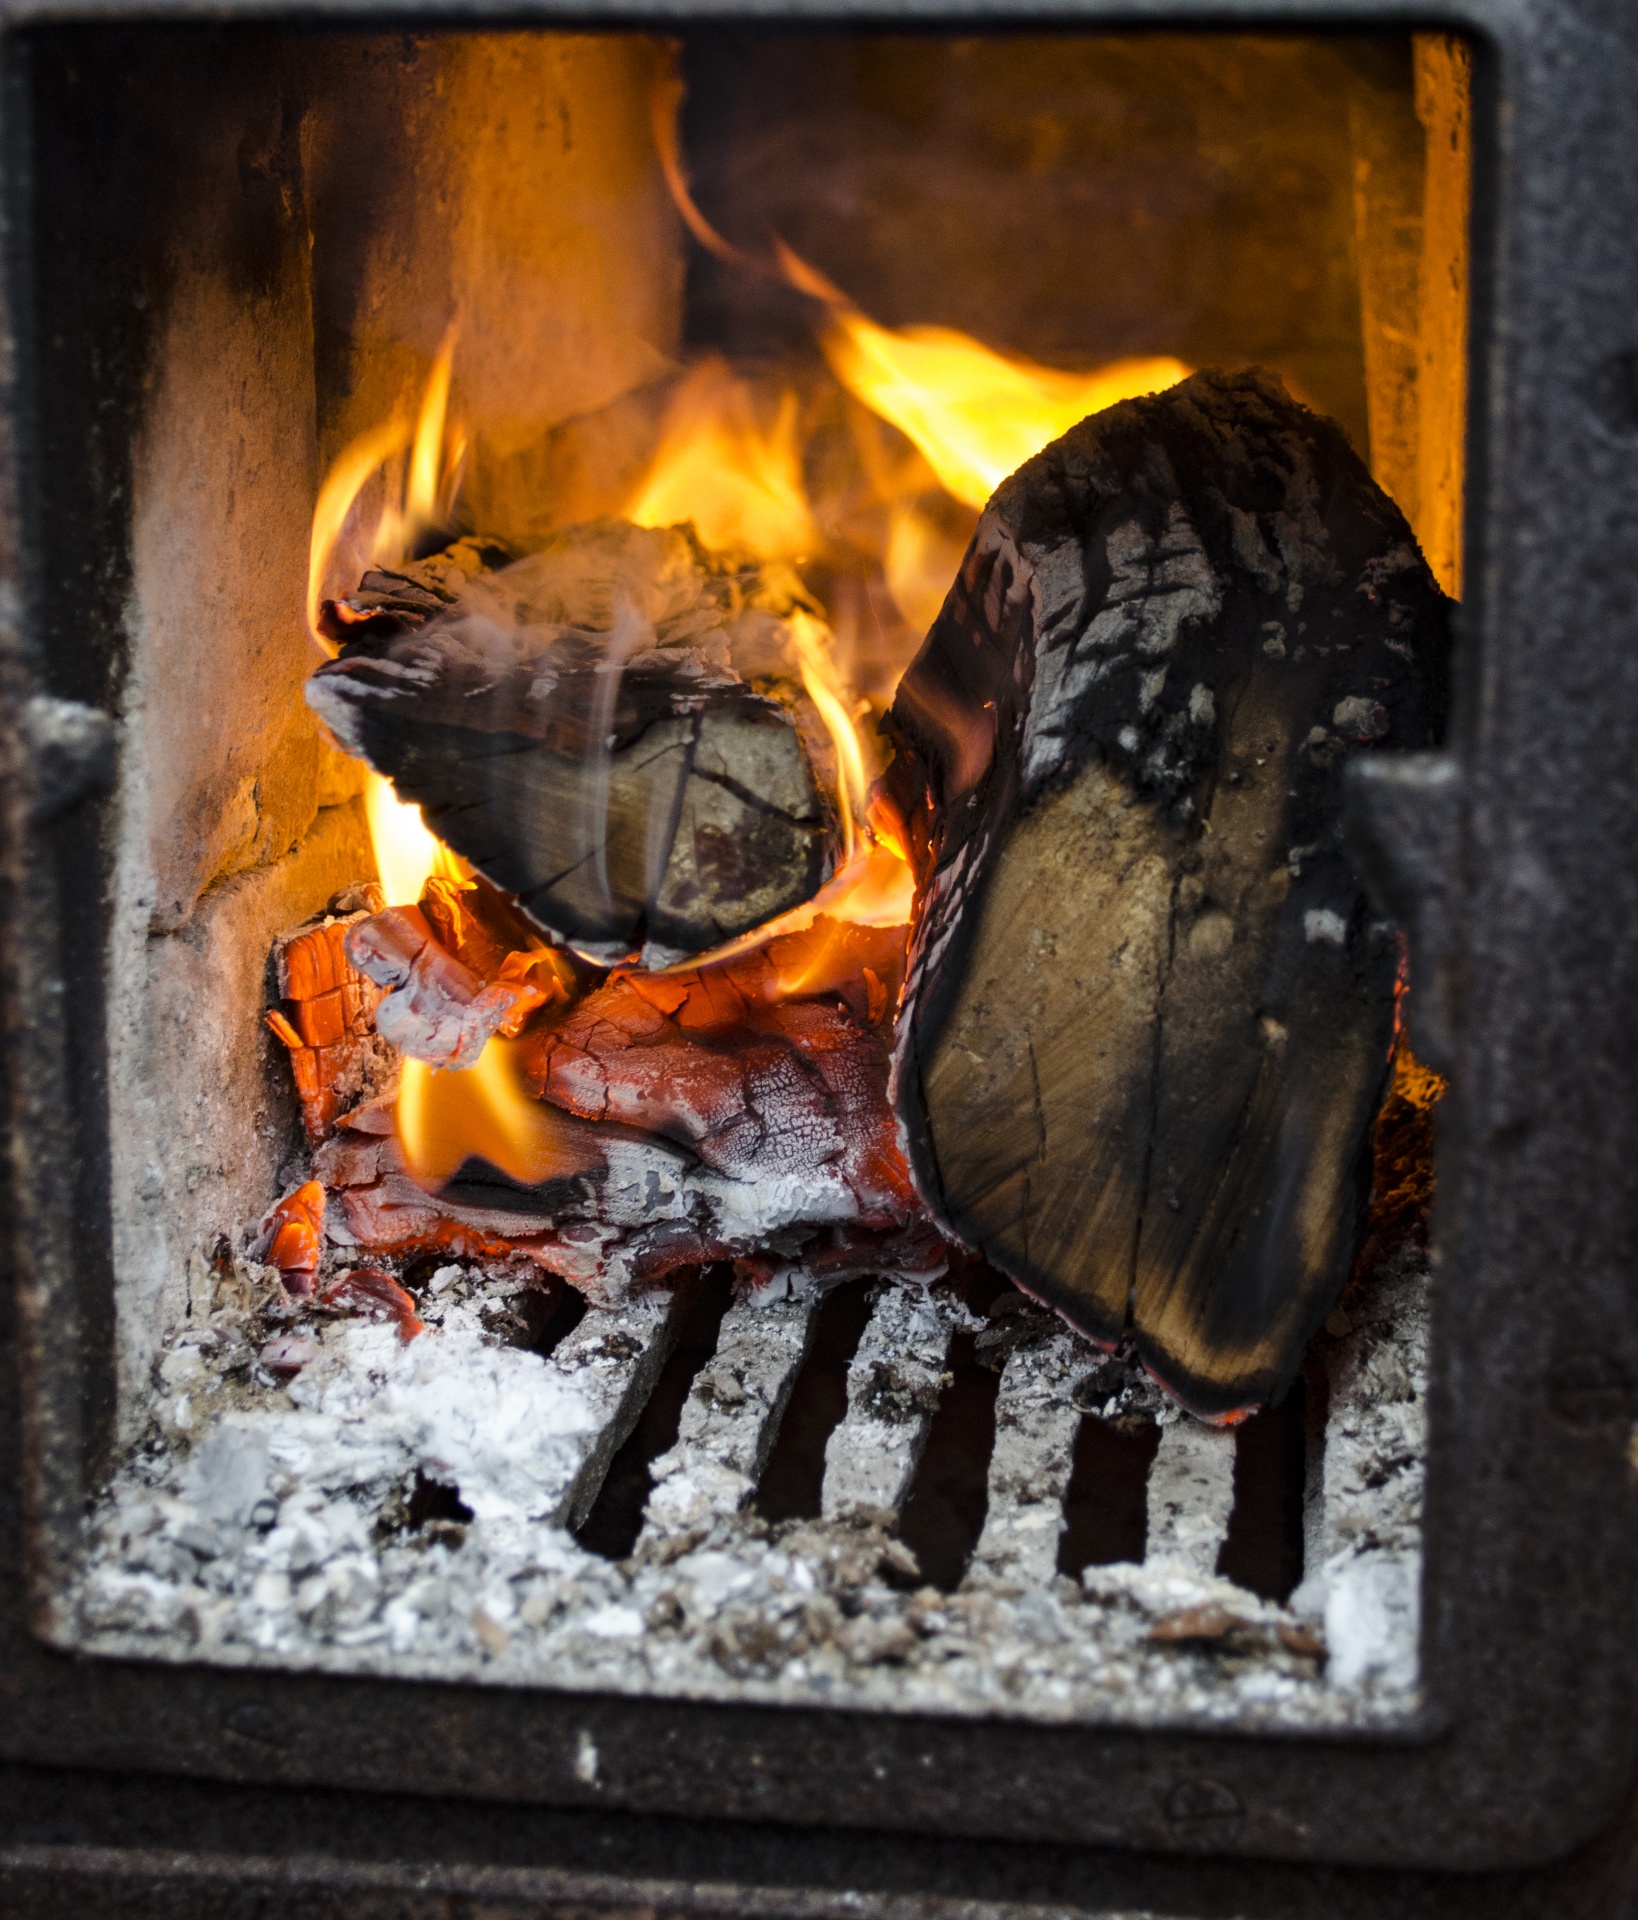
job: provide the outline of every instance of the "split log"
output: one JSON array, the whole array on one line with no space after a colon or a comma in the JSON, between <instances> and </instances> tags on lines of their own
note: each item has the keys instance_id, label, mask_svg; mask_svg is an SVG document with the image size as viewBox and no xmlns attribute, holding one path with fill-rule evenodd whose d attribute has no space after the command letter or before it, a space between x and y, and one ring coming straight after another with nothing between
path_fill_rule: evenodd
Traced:
<instances>
[{"instance_id":1,"label":"split log","mask_svg":"<svg viewBox=\"0 0 1638 1920\"><path fill-rule=\"evenodd\" d=\"M838 826L824 790L826 738L784 660L796 592L711 559L683 529L656 530L603 521L558 536L546 549L488 575L456 569L368 575L358 597L326 607L325 629L347 637L340 656L312 677L306 696L342 745L388 776L443 841L518 902L532 921L609 960L651 941L675 954L698 953L812 896L834 865Z\"/></svg>"},{"instance_id":2,"label":"split log","mask_svg":"<svg viewBox=\"0 0 1638 1920\"><path fill-rule=\"evenodd\" d=\"M1196 1411L1218 1418L1281 1394L1346 1276L1363 1227L1371 1131L1393 1048L1396 935L1373 915L1340 831L1342 762L1356 750L1427 747L1439 738L1446 700L1447 610L1404 520L1331 424L1300 408L1268 374L1208 374L1086 420L1005 482L986 511L952 590L887 719L898 754L884 785L904 824L918 874L918 900L893 1086L920 1187L947 1228L1094 1338L1111 1345L1130 1331L1146 1364Z\"/></svg>"}]
</instances>

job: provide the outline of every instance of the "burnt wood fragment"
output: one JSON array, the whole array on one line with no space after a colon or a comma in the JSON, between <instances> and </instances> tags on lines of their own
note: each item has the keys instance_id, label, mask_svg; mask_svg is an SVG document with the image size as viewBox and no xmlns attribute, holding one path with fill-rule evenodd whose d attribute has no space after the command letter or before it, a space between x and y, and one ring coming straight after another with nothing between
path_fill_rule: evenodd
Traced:
<instances>
[{"instance_id":1,"label":"burnt wood fragment","mask_svg":"<svg viewBox=\"0 0 1638 1920\"><path fill-rule=\"evenodd\" d=\"M450 567L368 575L358 596L325 608L325 630L348 637L341 653L309 682L308 699L343 745L386 775L443 841L517 901L531 920L608 960L650 941L677 954L699 952L811 897L834 864L837 825L814 765L823 752L794 678L784 671L779 596L757 577L713 562L682 529L648 529L608 521L568 531L541 552L487 575Z\"/></svg>"},{"instance_id":2,"label":"burnt wood fragment","mask_svg":"<svg viewBox=\"0 0 1638 1920\"><path fill-rule=\"evenodd\" d=\"M1402 517L1333 425L1294 403L1271 375L1209 373L1086 420L1005 482L986 511L952 590L885 723L898 752L885 786L902 817L920 883L893 1088L921 1188L949 1229L1099 1341L1133 1335L1143 1361L1195 1410L1218 1417L1280 1395L1346 1276L1363 1228L1371 1133L1393 1049L1397 936L1373 914L1340 830L1342 763L1356 751L1426 747L1440 737L1446 697L1447 608Z\"/></svg>"}]
</instances>

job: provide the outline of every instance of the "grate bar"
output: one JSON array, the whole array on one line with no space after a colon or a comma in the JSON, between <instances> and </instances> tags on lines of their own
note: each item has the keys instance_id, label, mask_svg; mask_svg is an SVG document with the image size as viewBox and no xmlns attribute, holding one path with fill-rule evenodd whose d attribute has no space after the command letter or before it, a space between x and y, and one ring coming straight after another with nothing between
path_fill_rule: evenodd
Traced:
<instances>
[{"instance_id":1,"label":"grate bar","mask_svg":"<svg viewBox=\"0 0 1638 1920\"><path fill-rule=\"evenodd\" d=\"M1097 1357L1084 1340L1062 1329L1043 1342L1033 1341L1015 1348L1006 1361L997 1398L995 1440L989 1468L987 1513L967 1583L997 1581L1042 1586L1054 1577L1080 1414L1071 1401L1072 1388Z\"/></svg>"},{"instance_id":2,"label":"grate bar","mask_svg":"<svg viewBox=\"0 0 1638 1920\"><path fill-rule=\"evenodd\" d=\"M1395 1687L1415 1684L1420 1610L1422 1505L1425 1473L1429 1320L1425 1269L1404 1264L1399 1271L1379 1276L1376 1288L1348 1315L1333 1315L1340 1343L1330 1368L1330 1395L1320 1464L1306 1520L1306 1575L1291 1604L1322 1619L1332 1652L1331 1675L1338 1686L1353 1686L1369 1678Z\"/></svg>"},{"instance_id":3,"label":"grate bar","mask_svg":"<svg viewBox=\"0 0 1638 1920\"><path fill-rule=\"evenodd\" d=\"M1198 1576L1213 1577L1227 1534L1234 1500L1235 1436L1232 1428L1211 1428L1178 1413L1164 1425L1149 1477L1146 1565L1179 1564Z\"/></svg>"},{"instance_id":4,"label":"grate bar","mask_svg":"<svg viewBox=\"0 0 1638 1920\"><path fill-rule=\"evenodd\" d=\"M587 1412L587 1426L564 1451L561 1491L548 1512L554 1523L575 1530L587 1519L613 1458L638 1421L675 1340L684 1305L682 1290L673 1293L640 1295L617 1307L592 1309L546 1361L547 1372L572 1382Z\"/></svg>"},{"instance_id":5,"label":"grate bar","mask_svg":"<svg viewBox=\"0 0 1638 1920\"><path fill-rule=\"evenodd\" d=\"M848 1371L847 1412L828 1440L820 1511L827 1520L849 1515L896 1516L909 1494L945 1380L943 1367L954 1328L948 1313L932 1296L916 1288L888 1285L878 1298Z\"/></svg>"},{"instance_id":6,"label":"grate bar","mask_svg":"<svg viewBox=\"0 0 1638 1920\"><path fill-rule=\"evenodd\" d=\"M821 1297L817 1293L775 1305L741 1300L724 1315L714 1356L695 1378L680 1419L678 1442L651 1464L654 1486L645 1509L644 1540L685 1533L739 1513L753 1497L776 1439L782 1415L814 1337Z\"/></svg>"}]
</instances>

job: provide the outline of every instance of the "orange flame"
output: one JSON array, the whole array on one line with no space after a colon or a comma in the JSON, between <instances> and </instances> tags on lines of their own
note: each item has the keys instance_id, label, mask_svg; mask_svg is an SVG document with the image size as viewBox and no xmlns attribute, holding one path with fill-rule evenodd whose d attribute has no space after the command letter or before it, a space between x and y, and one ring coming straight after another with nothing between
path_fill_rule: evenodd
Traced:
<instances>
[{"instance_id":1,"label":"orange flame","mask_svg":"<svg viewBox=\"0 0 1638 1920\"><path fill-rule=\"evenodd\" d=\"M1159 391L1187 377L1188 368L1172 358L1130 358L1083 374L1067 373L1001 354L952 329L923 325L890 332L854 311L839 311L820 342L833 372L846 388L907 435L924 455L949 494L981 510L1001 483L1034 455L1086 417L1126 399Z\"/></svg>"},{"instance_id":2,"label":"orange flame","mask_svg":"<svg viewBox=\"0 0 1638 1920\"><path fill-rule=\"evenodd\" d=\"M680 382L668 408L658 449L627 517L642 527L662 527L692 521L703 544L719 551L749 554L764 560L796 560L811 554L819 543L802 478L797 398L788 390L781 396L772 425L763 429L749 390L719 358L701 362Z\"/></svg>"},{"instance_id":3,"label":"orange flame","mask_svg":"<svg viewBox=\"0 0 1638 1920\"><path fill-rule=\"evenodd\" d=\"M426 533L449 524L467 443L459 429L445 435L457 327L450 325L431 368L413 431L404 419L396 417L358 437L339 456L319 489L311 529L307 605L309 631L328 655L335 650L317 626L328 571L367 484L408 449L400 499L386 498L367 546L373 559L388 566L402 561ZM379 878L390 905L414 904L431 874L463 878L463 865L426 829L419 808L399 800L388 780L372 772L364 788L367 818Z\"/></svg>"},{"instance_id":4,"label":"orange flame","mask_svg":"<svg viewBox=\"0 0 1638 1920\"><path fill-rule=\"evenodd\" d=\"M438 1072L413 1057L403 1061L396 1111L397 1134L413 1177L434 1188L447 1182L470 1155L482 1158L520 1184L537 1185L549 1179L589 1171L601 1164L601 1156L583 1139L571 1119L528 1095L515 1054L516 1043L492 1038L470 1070Z\"/></svg>"},{"instance_id":5,"label":"orange flame","mask_svg":"<svg viewBox=\"0 0 1638 1920\"><path fill-rule=\"evenodd\" d=\"M452 323L436 355L414 428L398 415L358 436L341 453L324 479L316 501L310 540L307 615L311 635L327 655L335 650L319 630L318 619L328 572L360 499L370 482L410 450L398 500L392 500L390 486L372 535L363 544L375 561L389 566L407 557L425 534L447 524L459 486L467 441L459 429L444 440L456 331Z\"/></svg>"},{"instance_id":6,"label":"orange flame","mask_svg":"<svg viewBox=\"0 0 1638 1920\"><path fill-rule=\"evenodd\" d=\"M830 308L830 323L821 336L822 351L842 386L914 442L951 496L980 511L1000 484L1024 462L1089 415L1127 399L1162 390L1187 377L1190 369L1172 357L1131 357L1084 373L1063 371L995 351L956 329L927 325L888 329L867 318L836 286L776 238L776 255L789 282Z\"/></svg>"},{"instance_id":7,"label":"orange flame","mask_svg":"<svg viewBox=\"0 0 1638 1920\"><path fill-rule=\"evenodd\" d=\"M869 800L865 753L834 656L834 640L828 629L801 609L791 611L787 623L797 655L800 677L831 738L837 761L837 806L844 834L843 863L852 861L857 845L857 822L862 820Z\"/></svg>"}]
</instances>

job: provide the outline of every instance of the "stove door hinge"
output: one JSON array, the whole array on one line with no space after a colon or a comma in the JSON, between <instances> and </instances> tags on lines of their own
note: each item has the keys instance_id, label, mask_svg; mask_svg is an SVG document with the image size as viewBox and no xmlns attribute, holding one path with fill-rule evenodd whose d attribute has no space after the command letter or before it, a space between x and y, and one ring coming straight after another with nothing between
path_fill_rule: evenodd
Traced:
<instances>
[{"instance_id":1,"label":"stove door hinge","mask_svg":"<svg viewBox=\"0 0 1638 1920\"><path fill-rule=\"evenodd\" d=\"M1466 785L1455 757L1442 752L1369 754L1354 759L1345 770L1345 832L1373 895L1406 936L1409 953L1408 1023L1415 1052L1426 1064L1448 1075L1453 1062L1466 950L1462 849Z\"/></svg>"}]
</instances>

